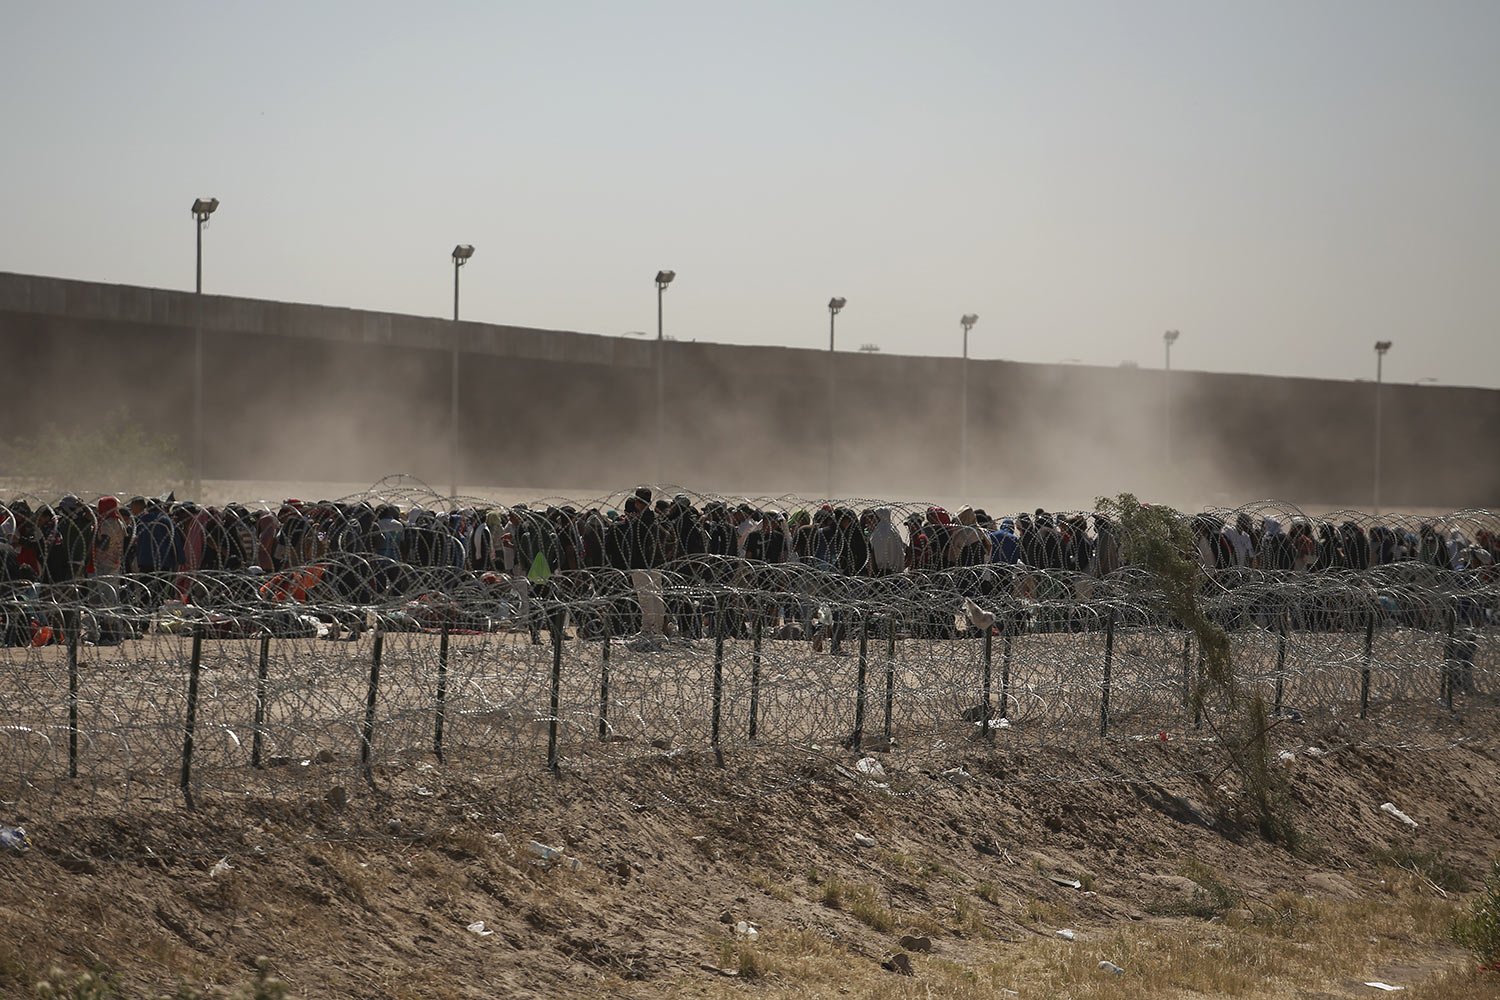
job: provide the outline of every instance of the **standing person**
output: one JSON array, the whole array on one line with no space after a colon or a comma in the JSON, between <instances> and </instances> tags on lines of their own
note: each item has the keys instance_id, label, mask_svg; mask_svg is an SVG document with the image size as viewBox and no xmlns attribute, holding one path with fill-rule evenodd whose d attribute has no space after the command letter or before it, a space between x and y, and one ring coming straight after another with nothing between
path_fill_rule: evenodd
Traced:
<instances>
[{"instance_id":1,"label":"standing person","mask_svg":"<svg viewBox=\"0 0 1500 1000\"><path fill-rule=\"evenodd\" d=\"M82 503L76 495L68 494L61 498L58 507L57 528L68 562L68 580L85 580L91 566L95 527L91 509Z\"/></svg>"},{"instance_id":2,"label":"standing person","mask_svg":"<svg viewBox=\"0 0 1500 1000\"><path fill-rule=\"evenodd\" d=\"M878 507L873 510L873 524L868 539L872 575L883 576L898 574L904 569L907 559L907 548L893 522L893 510L888 507Z\"/></svg>"},{"instance_id":3,"label":"standing person","mask_svg":"<svg viewBox=\"0 0 1500 1000\"><path fill-rule=\"evenodd\" d=\"M834 509L826 530L829 536L829 548L832 554L834 573L844 577L866 576L869 570L870 550L854 512L845 506ZM846 616L835 600L830 602L832 613L830 655L845 655L842 645L846 630ZM832 586L841 590L837 576L829 580ZM836 589L832 597L842 596Z\"/></svg>"},{"instance_id":4,"label":"standing person","mask_svg":"<svg viewBox=\"0 0 1500 1000\"><path fill-rule=\"evenodd\" d=\"M624 530L626 554L641 613L641 636L650 643L665 637L666 619L666 606L662 596L661 557L656 513L651 503L651 489L641 486L626 502Z\"/></svg>"},{"instance_id":5,"label":"standing person","mask_svg":"<svg viewBox=\"0 0 1500 1000\"><path fill-rule=\"evenodd\" d=\"M148 585L154 601L159 603L166 598L171 586L170 575L178 572L180 556L180 536L172 519L163 508L162 501L142 501L142 513L136 518L135 543L135 562L139 572L153 576Z\"/></svg>"},{"instance_id":6,"label":"standing person","mask_svg":"<svg viewBox=\"0 0 1500 1000\"><path fill-rule=\"evenodd\" d=\"M118 583L125 566L125 549L127 538L126 525L120 509L119 498L107 494L97 501L98 526L94 542L95 593L99 603L108 606L118 604Z\"/></svg>"}]
</instances>

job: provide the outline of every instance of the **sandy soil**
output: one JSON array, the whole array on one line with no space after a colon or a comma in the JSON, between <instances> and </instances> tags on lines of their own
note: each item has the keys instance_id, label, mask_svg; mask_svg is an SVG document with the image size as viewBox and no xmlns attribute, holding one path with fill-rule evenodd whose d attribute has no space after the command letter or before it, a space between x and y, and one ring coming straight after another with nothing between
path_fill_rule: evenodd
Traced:
<instances>
[{"instance_id":1,"label":"sandy soil","mask_svg":"<svg viewBox=\"0 0 1500 1000\"><path fill-rule=\"evenodd\" d=\"M1341 899L1374 891L1382 863L1422 853L1473 875L1500 851L1500 751L1493 745L1500 704L1468 704L1439 749L1363 745L1344 722L1279 727L1274 733L1297 848L1268 844L1234 803L1237 781L1211 746L1120 740L1067 750L1072 773L1092 773L1093 781L1048 780L1047 750L958 750L946 761L967 773L943 775L921 755L878 753L885 777L865 775L852 752L728 752L721 768L712 756L672 749L618 764L591 762L587 771L522 768L501 778L427 760L379 767L368 785L347 761L329 761L326 776L300 793L288 783L235 796L211 795L192 813L167 796L119 801L105 785L60 791L23 817L35 847L29 853L0 855L0 994L25 995L30 977L50 963L111 968L124 996L170 995L178 984L239 984L262 954L299 997L657 996L707 989L736 921L809 932L842 948L850 964L878 966L906 929L921 929L944 958L961 964L985 946L1054 934L1050 914L1066 912L1080 932L1160 920L1189 920L1203 897L1203 871L1237 891L1245 907L1266 905L1283 890ZM825 900L832 879L893 911L900 925L883 931ZM1389 800L1419 824L1414 830L1379 810ZM965 917L946 905L959 895L978 901ZM556 858L537 857L532 840L563 852Z\"/></svg>"}]
</instances>

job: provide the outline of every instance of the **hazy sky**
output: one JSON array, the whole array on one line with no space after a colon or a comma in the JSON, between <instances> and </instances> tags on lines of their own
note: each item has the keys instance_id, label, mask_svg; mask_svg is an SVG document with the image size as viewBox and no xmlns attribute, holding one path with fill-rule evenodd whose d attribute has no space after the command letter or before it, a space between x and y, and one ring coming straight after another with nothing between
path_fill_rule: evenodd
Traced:
<instances>
[{"instance_id":1,"label":"hazy sky","mask_svg":"<svg viewBox=\"0 0 1500 1000\"><path fill-rule=\"evenodd\" d=\"M1394 339L1387 380L1500 385L1500 2L932 2L779 2L165 3L10 3L0 44L0 270L179 288L192 285L194 196L223 200L206 235L205 291L437 316L451 311L452 245L477 245L462 286L465 318L609 334L655 329L655 270L679 272L666 298L667 333L686 339L826 347L829 296L847 296L838 343L901 353L958 354L961 313L978 312L973 357L1160 366L1163 329L1180 328L1174 367L1345 378L1374 377L1373 340Z\"/></svg>"}]
</instances>

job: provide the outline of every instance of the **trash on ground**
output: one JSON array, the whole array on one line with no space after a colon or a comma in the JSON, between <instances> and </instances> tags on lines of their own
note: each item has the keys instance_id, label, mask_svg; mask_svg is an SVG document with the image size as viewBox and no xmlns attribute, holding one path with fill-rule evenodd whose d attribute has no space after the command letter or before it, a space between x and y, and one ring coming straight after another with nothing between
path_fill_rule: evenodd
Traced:
<instances>
[{"instance_id":1,"label":"trash on ground","mask_svg":"<svg viewBox=\"0 0 1500 1000\"><path fill-rule=\"evenodd\" d=\"M864 757L857 761L855 767L860 773L872 778L881 778L885 777L885 772L881 762L872 757Z\"/></svg>"},{"instance_id":2,"label":"trash on ground","mask_svg":"<svg viewBox=\"0 0 1500 1000\"><path fill-rule=\"evenodd\" d=\"M1060 886L1077 890L1081 890L1083 886L1080 881L1068 878L1064 876L1050 875L1049 878L1053 883Z\"/></svg>"},{"instance_id":3,"label":"trash on ground","mask_svg":"<svg viewBox=\"0 0 1500 1000\"><path fill-rule=\"evenodd\" d=\"M973 780L972 774L962 767L956 767L945 770L941 774L942 778L954 784L961 785L967 784Z\"/></svg>"},{"instance_id":4,"label":"trash on ground","mask_svg":"<svg viewBox=\"0 0 1500 1000\"><path fill-rule=\"evenodd\" d=\"M482 937L490 936L494 934L494 930L486 928L484 921L477 921L467 925L467 930L476 935Z\"/></svg>"},{"instance_id":5,"label":"trash on ground","mask_svg":"<svg viewBox=\"0 0 1500 1000\"><path fill-rule=\"evenodd\" d=\"M1386 813L1413 829L1417 828L1418 823L1390 802L1385 802L1380 807L1381 811Z\"/></svg>"},{"instance_id":6,"label":"trash on ground","mask_svg":"<svg viewBox=\"0 0 1500 1000\"><path fill-rule=\"evenodd\" d=\"M876 840L871 836L861 833L855 833L854 840L856 845L863 848L872 848L876 846Z\"/></svg>"},{"instance_id":7,"label":"trash on ground","mask_svg":"<svg viewBox=\"0 0 1500 1000\"><path fill-rule=\"evenodd\" d=\"M1405 986L1394 985L1378 981L1363 982L1365 986L1388 992L1401 991L1405 989Z\"/></svg>"},{"instance_id":8,"label":"trash on ground","mask_svg":"<svg viewBox=\"0 0 1500 1000\"><path fill-rule=\"evenodd\" d=\"M209 872L210 878L216 878L225 874L233 869L226 856L222 858L212 866Z\"/></svg>"},{"instance_id":9,"label":"trash on ground","mask_svg":"<svg viewBox=\"0 0 1500 1000\"><path fill-rule=\"evenodd\" d=\"M1072 941L1076 939L1076 934L1074 930L1065 928L1064 929L1060 929L1055 932L1057 936L1065 940Z\"/></svg>"},{"instance_id":10,"label":"trash on ground","mask_svg":"<svg viewBox=\"0 0 1500 1000\"><path fill-rule=\"evenodd\" d=\"M532 839L527 846L530 853L544 861L554 861L562 857L563 853L562 849L548 846Z\"/></svg>"},{"instance_id":11,"label":"trash on ground","mask_svg":"<svg viewBox=\"0 0 1500 1000\"><path fill-rule=\"evenodd\" d=\"M759 935L758 928L746 921L741 920L735 924L735 932L736 936L753 944L758 939Z\"/></svg>"},{"instance_id":12,"label":"trash on ground","mask_svg":"<svg viewBox=\"0 0 1500 1000\"><path fill-rule=\"evenodd\" d=\"M23 827L5 825L0 827L0 848L18 853L24 853L30 849L31 843Z\"/></svg>"},{"instance_id":13,"label":"trash on ground","mask_svg":"<svg viewBox=\"0 0 1500 1000\"><path fill-rule=\"evenodd\" d=\"M1106 960L1101 960L1098 964L1098 968L1102 971L1115 975L1119 975L1123 974L1125 970L1121 967L1113 963Z\"/></svg>"}]
</instances>

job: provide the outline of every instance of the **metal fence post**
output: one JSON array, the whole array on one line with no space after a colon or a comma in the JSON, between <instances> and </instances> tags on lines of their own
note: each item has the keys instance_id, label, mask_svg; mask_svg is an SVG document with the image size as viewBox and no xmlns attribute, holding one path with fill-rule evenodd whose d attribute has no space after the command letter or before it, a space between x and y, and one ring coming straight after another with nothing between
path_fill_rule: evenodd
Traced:
<instances>
[{"instance_id":1,"label":"metal fence post","mask_svg":"<svg viewBox=\"0 0 1500 1000\"><path fill-rule=\"evenodd\" d=\"M1003 645L1001 680L1000 707L1000 719L1004 720L1008 719L1008 706L1012 655L1013 633L1017 624L1008 619L1005 623L1005 631Z\"/></svg>"},{"instance_id":2,"label":"metal fence post","mask_svg":"<svg viewBox=\"0 0 1500 1000\"><path fill-rule=\"evenodd\" d=\"M180 787L187 809L192 810L196 808L191 788L191 775L201 661L202 637L202 628L197 628L193 631L189 672L189 682L185 718Z\"/></svg>"},{"instance_id":3,"label":"metal fence post","mask_svg":"<svg viewBox=\"0 0 1500 1000\"><path fill-rule=\"evenodd\" d=\"M1359 717L1363 719L1367 718L1371 679L1371 666L1373 654L1373 642L1375 622L1375 617L1372 612L1368 617L1367 621L1364 659L1361 674L1360 701L1360 708Z\"/></svg>"},{"instance_id":4,"label":"metal fence post","mask_svg":"<svg viewBox=\"0 0 1500 1000\"><path fill-rule=\"evenodd\" d=\"M1456 608L1450 606L1445 613L1447 620L1447 636L1444 653L1444 661L1440 678L1440 696L1449 712L1453 712L1455 676L1459 669L1456 639Z\"/></svg>"},{"instance_id":5,"label":"metal fence post","mask_svg":"<svg viewBox=\"0 0 1500 1000\"><path fill-rule=\"evenodd\" d=\"M982 686L983 690L981 706L980 731L981 736L987 739L993 739L993 730L990 725L992 692L992 652L993 626L985 628L982 647Z\"/></svg>"},{"instance_id":6,"label":"metal fence post","mask_svg":"<svg viewBox=\"0 0 1500 1000\"><path fill-rule=\"evenodd\" d=\"M1105 640L1105 653L1102 684L1100 733L1101 739L1107 737L1109 725L1109 707L1110 703L1112 666L1116 621L1115 610L1111 608L1107 624Z\"/></svg>"},{"instance_id":7,"label":"metal fence post","mask_svg":"<svg viewBox=\"0 0 1500 1000\"><path fill-rule=\"evenodd\" d=\"M1287 649L1287 631L1286 616L1284 612L1280 617L1278 628L1278 647L1275 686L1273 717L1279 717L1282 711L1284 686L1285 664Z\"/></svg>"},{"instance_id":8,"label":"metal fence post","mask_svg":"<svg viewBox=\"0 0 1500 1000\"><path fill-rule=\"evenodd\" d=\"M252 741L252 767L259 770L262 766L262 759L267 698L269 656L271 633L267 630L262 632L259 646Z\"/></svg>"},{"instance_id":9,"label":"metal fence post","mask_svg":"<svg viewBox=\"0 0 1500 1000\"><path fill-rule=\"evenodd\" d=\"M560 773L558 749L558 725L559 721L563 631L566 612L560 607L550 618L550 625L553 659L550 694L548 761L548 769L555 775Z\"/></svg>"},{"instance_id":10,"label":"metal fence post","mask_svg":"<svg viewBox=\"0 0 1500 1000\"><path fill-rule=\"evenodd\" d=\"M78 697L79 681L78 660L79 630L81 623L81 612L75 609L69 612L65 618L67 659L69 679L68 714L69 756L69 779L76 779L78 775Z\"/></svg>"},{"instance_id":11,"label":"metal fence post","mask_svg":"<svg viewBox=\"0 0 1500 1000\"><path fill-rule=\"evenodd\" d=\"M446 698L450 640L450 624L445 621L441 627L438 663L437 687L435 701L434 742L434 754L440 763L444 761L443 740L446 712Z\"/></svg>"},{"instance_id":12,"label":"metal fence post","mask_svg":"<svg viewBox=\"0 0 1500 1000\"><path fill-rule=\"evenodd\" d=\"M753 618L752 647L752 666L750 686L748 740L753 741L757 739L759 722L758 717L760 678L762 662L763 636L763 615L758 610Z\"/></svg>"},{"instance_id":13,"label":"metal fence post","mask_svg":"<svg viewBox=\"0 0 1500 1000\"><path fill-rule=\"evenodd\" d=\"M889 746L892 734L896 653L895 655L896 629L896 620L894 614L886 617L887 632L883 734Z\"/></svg>"},{"instance_id":14,"label":"metal fence post","mask_svg":"<svg viewBox=\"0 0 1500 1000\"><path fill-rule=\"evenodd\" d=\"M598 734L599 742L606 742L609 737L608 713L610 690L610 660L611 650L609 613L601 611L601 659Z\"/></svg>"},{"instance_id":15,"label":"metal fence post","mask_svg":"<svg viewBox=\"0 0 1500 1000\"><path fill-rule=\"evenodd\" d=\"M384 633L382 629L377 628L373 644L365 710L361 733L360 762L365 780L373 786L373 759L372 748L379 683L384 640Z\"/></svg>"},{"instance_id":16,"label":"metal fence post","mask_svg":"<svg viewBox=\"0 0 1500 1000\"><path fill-rule=\"evenodd\" d=\"M860 620L859 648L856 687L856 701L854 727L851 737L851 744L856 750L862 746L867 693L867 658L868 616L862 613Z\"/></svg>"}]
</instances>

